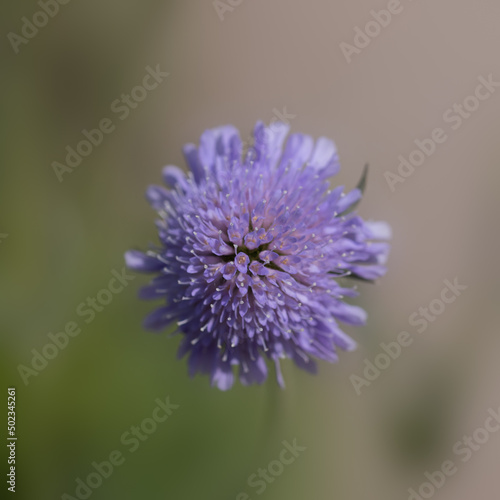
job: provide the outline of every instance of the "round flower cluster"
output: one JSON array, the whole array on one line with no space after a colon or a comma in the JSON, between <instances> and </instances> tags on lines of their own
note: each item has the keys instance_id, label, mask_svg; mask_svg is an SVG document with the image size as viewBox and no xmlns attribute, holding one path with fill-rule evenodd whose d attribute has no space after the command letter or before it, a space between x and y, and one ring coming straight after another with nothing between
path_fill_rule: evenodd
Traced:
<instances>
[{"instance_id":1,"label":"round flower cluster","mask_svg":"<svg viewBox=\"0 0 500 500\"><path fill-rule=\"evenodd\" d=\"M164 303L145 320L145 327L160 330L175 322L182 337L178 356L189 355L189 372L209 374L212 384L225 391L233 385L236 367L242 384L261 383L268 377L267 359L274 363L278 382L284 386L279 359L290 358L301 368L315 373L315 358L336 362L338 348L351 351L356 343L340 329L339 322L361 326L365 321L365 311L343 300L358 295L353 288L343 286L339 278L348 277L371 281L384 274L390 230L385 223L364 221L352 211L362 196L362 186L345 194L342 187L330 188L328 179L340 170L335 143L325 138L315 141L303 134L288 135L288 127L280 122L267 127L257 122L253 136L253 146L244 153L238 131L232 125L208 130L201 136L199 148L190 143L183 148L190 171L187 175L176 166L164 167L163 176L167 188L152 185L146 196L160 217L157 224L161 246L144 253L134 250L126 253L126 262L131 269L157 274L139 293L142 299L161 299Z\"/></svg>"}]
</instances>

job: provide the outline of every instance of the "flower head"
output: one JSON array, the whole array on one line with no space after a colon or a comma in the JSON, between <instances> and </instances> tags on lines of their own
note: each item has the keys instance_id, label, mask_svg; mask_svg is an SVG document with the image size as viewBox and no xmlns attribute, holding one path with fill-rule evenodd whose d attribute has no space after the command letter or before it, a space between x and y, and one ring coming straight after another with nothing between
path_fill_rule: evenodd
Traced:
<instances>
[{"instance_id":1,"label":"flower head","mask_svg":"<svg viewBox=\"0 0 500 500\"><path fill-rule=\"evenodd\" d=\"M198 148L190 143L183 148L190 171L187 175L176 166L164 167L163 178L167 187L151 186L146 197L159 214L158 227L160 246L148 252L130 251L126 253L126 264L133 270L157 274L140 292L141 299L162 299L163 305L146 318L145 327L158 331L175 322L182 337L178 357L188 354L190 375L200 372L209 375L212 384L224 390L233 386L235 365L243 384L262 383L268 376L267 358L275 364L278 383L284 385L280 367L280 358L290 358L301 368L315 373L315 358L337 362L337 349L352 350L356 343L341 330L339 322L355 325L363 325L367 316L362 309L344 302L344 298L357 296L355 289L340 284L339 278L346 277L372 280L384 274L389 244L382 241L390 237L390 229L385 223L364 221L352 211L362 195L362 189L357 188L345 194L342 187L329 188L328 179L340 170L335 144L324 137L314 142L309 136L298 134L288 135L288 127L278 122L267 128L260 122L255 125L253 148L244 153L238 131L232 125L204 131Z\"/></svg>"}]
</instances>

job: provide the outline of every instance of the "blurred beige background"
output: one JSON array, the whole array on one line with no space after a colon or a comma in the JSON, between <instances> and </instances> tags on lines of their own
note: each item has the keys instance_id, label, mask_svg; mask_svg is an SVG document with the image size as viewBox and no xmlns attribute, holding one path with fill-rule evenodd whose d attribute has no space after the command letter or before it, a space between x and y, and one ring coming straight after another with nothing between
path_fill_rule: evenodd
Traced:
<instances>
[{"instance_id":1,"label":"blurred beige background","mask_svg":"<svg viewBox=\"0 0 500 500\"><path fill-rule=\"evenodd\" d=\"M499 238L500 87L454 130L442 114L474 93L480 76L500 82L500 4L493 0L400 1L401 11L348 64L339 44L354 43L355 27L363 28L389 1L250 0L222 2L222 21L211 1L72 1L61 8L16 55L6 34L21 31L23 15L31 19L41 7L32 1L3 6L2 27L0 230L0 268L2 380L18 388L18 493L21 498L54 499L75 491L75 478L90 473L90 462L102 459L119 445L120 433L150 414L154 399L168 394L182 409L94 493L91 498L189 498L232 499L244 491L252 498L404 499L447 459L455 461L459 471L432 495L438 500L498 497L500 431L463 463L453 451L454 444L483 425L490 408L500 408L499 321ZM182 164L181 145L197 141L203 129L227 123L237 125L246 138L256 120L271 121L277 112L289 114L292 130L335 139L344 168L334 182L350 187L355 184L366 161L372 168L360 212L364 217L390 221L394 232L388 275L375 285L362 285L358 303L366 307L370 319L366 328L348 330L360 344L357 352L342 355L338 365L322 364L315 378L287 366L288 391L274 396L273 383L261 388L238 388L223 394L209 388L205 378L187 379L185 361L175 361L177 340L142 332L141 320L152 304L139 303L134 294L146 278L139 277L42 372L25 387L18 373L18 365L30 363L30 349L43 347L48 335L75 317L75 306L107 284L111 269L122 269L124 250L155 241L154 216L142 196L148 184L160 182L160 168L167 163ZM50 164L64 160L66 145L74 146L82 139L81 130L95 127L108 116L117 128L60 183ZM357 395L349 377L362 374L365 359L373 361L383 342L393 341L404 330L415 339L379 378ZM308 449L259 496L246 482L251 473L278 457L282 441L295 439ZM383 173L397 172L399 155L407 156L436 128L443 128L449 138L392 192ZM141 82L147 66L158 66L170 75L122 121L109 109L112 102ZM445 278L468 287L421 335L408 317L440 296ZM278 397L281 409L271 434L266 430L269 399Z\"/></svg>"}]
</instances>

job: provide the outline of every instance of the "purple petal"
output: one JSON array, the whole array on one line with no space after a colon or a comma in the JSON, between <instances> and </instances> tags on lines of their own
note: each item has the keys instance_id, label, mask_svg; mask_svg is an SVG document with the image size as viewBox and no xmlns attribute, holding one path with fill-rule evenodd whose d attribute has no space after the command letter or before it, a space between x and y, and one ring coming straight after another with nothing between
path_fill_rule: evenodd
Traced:
<instances>
[{"instance_id":1,"label":"purple petal","mask_svg":"<svg viewBox=\"0 0 500 500\"><path fill-rule=\"evenodd\" d=\"M161 271L165 266L165 264L155 257L146 254L140 251L136 250L130 250L125 253L125 260L127 267L135 271L147 273L151 273Z\"/></svg>"},{"instance_id":2,"label":"purple petal","mask_svg":"<svg viewBox=\"0 0 500 500\"><path fill-rule=\"evenodd\" d=\"M324 137L322 137L317 140L314 150L308 164L315 170L315 172L323 178L330 177L337 174L340 169L340 165L336 146L334 142Z\"/></svg>"},{"instance_id":3,"label":"purple petal","mask_svg":"<svg viewBox=\"0 0 500 500\"><path fill-rule=\"evenodd\" d=\"M178 186L185 192L187 191L188 187L186 176L184 172L178 167L172 165L168 165L163 168L162 173L164 182L170 187L174 188Z\"/></svg>"}]
</instances>

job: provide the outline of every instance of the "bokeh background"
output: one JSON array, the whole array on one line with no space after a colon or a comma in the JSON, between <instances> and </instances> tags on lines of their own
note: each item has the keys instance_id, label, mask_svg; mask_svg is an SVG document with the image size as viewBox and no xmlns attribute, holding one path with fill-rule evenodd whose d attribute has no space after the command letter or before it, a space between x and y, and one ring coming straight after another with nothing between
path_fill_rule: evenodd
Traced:
<instances>
[{"instance_id":1,"label":"bokeh background","mask_svg":"<svg viewBox=\"0 0 500 500\"><path fill-rule=\"evenodd\" d=\"M92 493L91 499L235 499L243 491L251 498L393 500L409 498L408 488L416 488L448 458L457 463L459 471L433 494L438 499L498 498L500 434L494 434L465 465L453 452L453 444L485 423L490 408L500 407L499 270L500 88L454 131L443 120L443 112L473 93L480 75L499 81L500 5L497 0L400 1L403 9L349 64L340 49L341 42L353 43L356 25L362 28L372 19L371 10L387 9L387 1L251 0L219 2L222 20L211 1L71 0L15 54L8 36L42 8L33 0L3 4L0 20L2 31L0 207L0 350L2 387L17 387L17 497L41 500L75 496L76 478L87 478L93 461L107 460L113 450L121 450L127 460ZM370 321L365 328L348 330L359 343L358 351L342 355L339 365L322 364L315 378L285 364L287 391L278 391L273 380L261 387L236 387L226 394L210 388L206 378L188 379L185 361L176 361L177 338L143 332L141 321L153 304L138 302L136 292L148 278L139 276L86 326L76 306L106 287L113 270L122 271L124 250L156 241L154 215L143 197L147 185L160 182L161 167L169 163L183 165L181 145L196 141L205 128L232 122L247 136L256 120L272 121L277 111L289 113L292 130L335 139L344 168L334 182L354 187L365 161L371 165L368 187L359 212L365 217L390 221L394 234L388 274L375 285L362 284L358 303L367 309ZM415 342L358 396L349 377L362 374L365 359L374 360L382 342L393 341L402 330L411 333ZM416 140L428 137L436 126L447 130L450 138L392 192L383 174L397 170L399 154L408 157ZM82 139L81 129L95 128L107 116L117 128L60 183L51 165ZM83 332L24 385L17 367L31 364L32 349L40 350L69 321L77 321ZM141 82L148 64L170 74L123 122L109 109L112 102ZM157 398L167 398L180 406L133 454L119 441L122 434L151 415ZM440 296L444 279L456 278L468 289L419 335L408 316ZM279 456L284 439L307 448L260 496L246 478Z\"/></svg>"}]
</instances>

